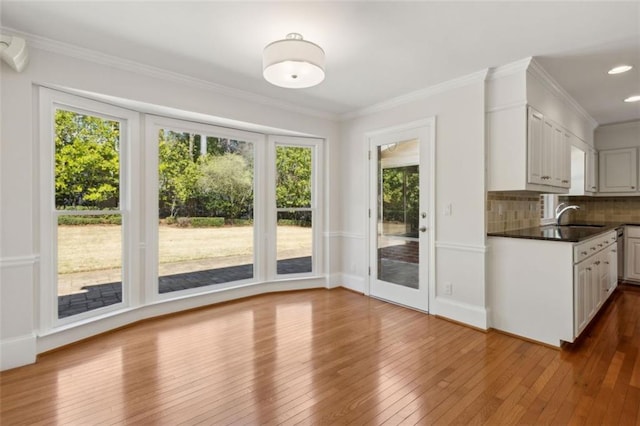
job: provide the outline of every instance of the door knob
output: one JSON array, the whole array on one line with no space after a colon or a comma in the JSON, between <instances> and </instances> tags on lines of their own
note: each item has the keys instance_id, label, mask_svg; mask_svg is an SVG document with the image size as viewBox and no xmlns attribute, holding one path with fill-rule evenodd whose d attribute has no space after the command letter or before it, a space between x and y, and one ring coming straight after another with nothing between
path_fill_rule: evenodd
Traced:
<instances>
[{"instance_id":1,"label":"door knob","mask_svg":"<svg viewBox=\"0 0 640 426\"><path fill-rule=\"evenodd\" d=\"M426 232L427 228L426 226L421 226L419 229L420 232Z\"/></svg>"}]
</instances>

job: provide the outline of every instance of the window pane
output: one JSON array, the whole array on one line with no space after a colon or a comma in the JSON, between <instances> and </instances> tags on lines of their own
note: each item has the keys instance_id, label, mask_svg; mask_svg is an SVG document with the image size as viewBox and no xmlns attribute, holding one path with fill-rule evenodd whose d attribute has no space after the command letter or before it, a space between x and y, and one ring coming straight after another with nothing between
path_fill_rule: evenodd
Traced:
<instances>
[{"instance_id":1,"label":"window pane","mask_svg":"<svg viewBox=\"0 0 640 426\"><path fill-rule=\"evenodd\" d=\"M253 144L248 142L165 130L159 131L159 292L163 293L253 278ZM205 141L204 147L200 141Z\"/></svg>"},{"instance_id":2,"label":"window pane","mask_svg":"<svg viewBox=\"0 0 640 426\"><path fill-rule=\"evenodd\" d=\"M120 214L110 214L91 216L77 216L65 215L58 218L58 235L57 239L58 257L58 317L62 318L122 302L122 232Z\"/></svg>"},{"instance_id":3,"label":"window pane","mask_svg":"<svg viewBox=\"0 0 640 426\"><path fill-rule=\"evenodd\" d=\"M276 189L276 204L277 208L299 208L312 207L311 202L312 196L311 192L312 160L312 148L306 147L276 146L276 170L277 174Z\"/></svg>"},{"instance_id":4,"label":"window pane","mask_svg":"<svg viewBox=\"0 0 640 426\"><path fill-rule=\"evenodd\" d=\"M55 115L55 203L57 209L77 209L81 208L98 209L119 207L119 190L120 160L119 151L120 127L119 122L63 110L56 110Z\"/></svg>"},{"instance_id":5,"label":"window pane","mask_svg":"<svg viewBox=\"0 0 640 426\"><path fill-rule=\"evenodd\" d=\"M382 216L383 234L397 236L418 238L419 206L419 177L418 166L405 166L407 167L382 168L382 187L378 189L383 191L383 194L379 194L382 202Z\"/></svg>"},{"instance_id":6,"label":"window pane","mask_svg":"<svg viewBox=\"0 0 640 426\"><path fill-rule=\"evenodd\" d=\"M313 241L312 236L312 211L302 211L282 212L278 212L277 231L277 274L291 274L312 272L312 245Z\"/></svg>"}]
</instances>

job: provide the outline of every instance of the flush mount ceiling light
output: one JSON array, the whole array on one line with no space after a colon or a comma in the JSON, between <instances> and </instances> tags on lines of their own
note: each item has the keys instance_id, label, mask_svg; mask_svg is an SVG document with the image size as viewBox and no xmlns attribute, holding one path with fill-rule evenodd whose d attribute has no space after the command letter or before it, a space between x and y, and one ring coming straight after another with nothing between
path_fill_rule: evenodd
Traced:
<instances>
[{"instance_id":1,"label":"flush mount ceiling light","mask_svg":"<svg viewBox=\"0 0 640 426\"><path fill-rule=\"evenodd\" d=\"M303 39L303 36L297 33L289 33L285 39L273 42L265 47L263 53L263 76L270 83L277 86L287 88L306 88L314 86L320 83L324 80L325 53L321 47Z\"/></svg>"},{"instance_id":2,"label":"flush mount ceiling light","mask_svg":"<svg viewBox=\"0 0 640 426\"><path fill-rule=\"evenodd\" d=\"M632 69L633 67L629 65L621 65L613 68L608 71L608 74L612 75L616 74L620 74L628 71Z\"/></svg>"},{"instance_id":3,"label":"flush mount ceiling light","mask_svg":"<svg viewBox=\"0 0 640 426\"><path fill-rule=\"evenodd\" d=\"M635 96L631 96L625 99L624 102L630 103L633 102L639 102L640 100L640 95L633 95Z\"/></svg>"}]
</instances>

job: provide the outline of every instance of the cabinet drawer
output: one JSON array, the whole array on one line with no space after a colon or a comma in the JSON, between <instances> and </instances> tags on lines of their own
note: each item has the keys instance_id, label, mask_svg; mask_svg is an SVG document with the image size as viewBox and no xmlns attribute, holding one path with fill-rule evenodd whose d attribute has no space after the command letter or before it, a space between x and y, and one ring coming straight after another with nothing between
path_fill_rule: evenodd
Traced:
<instances>
[{"instance_id":1,"label":"cabinet drawer","mask_svg":"<svg viewBox=\"0 0 640 426\"><path fill-rule=\"evenodd\" d=\"M579 243L574 246L574 262L577 263L597 253L616 241L616 231L610 231L605 234L598 236L584 242Z\"/></svg>"},{"instance_id":2,"label":"cabinet drawer","mask_svg":"<svg viewBox=\"0 0 640 426\"><path fill-rule=\"evenodd\" d=\"M625 236L631 238L640 238L640 226L626 226L625 229Z\"/></svg>"}]
</instances>

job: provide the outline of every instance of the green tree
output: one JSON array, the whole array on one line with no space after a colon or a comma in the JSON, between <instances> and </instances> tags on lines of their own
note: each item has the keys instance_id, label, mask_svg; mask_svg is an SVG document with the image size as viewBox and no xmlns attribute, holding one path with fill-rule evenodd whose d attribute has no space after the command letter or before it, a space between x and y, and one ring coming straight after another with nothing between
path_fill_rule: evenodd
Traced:
<instances>
[{"instance_id":1,"label":"green tree","mask_svg":"<svg viewBox=\"0 0 640 426\"><path fill-rule=\"evenodd\" d=\"M200 162L200 171L197 186L200 193L204 195L208 202L210 209L229 218L232 222L243 214L251 211L253 199L253 177L252 170L245 159L240 154L226 153L222 155L207 155Z\"/></svg>"},{"instance_id":2,"label":"green tree","mask_svg":"<svg viewBox=\"0 0 640 426\"><path fill-rule=\"evenodd\" d=\"M196 195L196 185L199 175L198 165L192 160L189 140L184 141L179 138L174 137L175 133L160 130L159 135L159 196L161 207L168 211L171 217L175 217L180 209L184 209L188 200Z\"/></svg>"},{"instance_id":3,"label":"green tree","mask_svg":"<svg viewBox=\"0 0 640 426\"><path fill-rule=\"evenodd\" d=\"M311 207L311 188L312 166L312 148L303 147L276 146L276 168L277 172L276 191L276 202L278 208L292 208Z\"/></svg>"},{"instance_id":4,"label":"green tree","mask_svg":"<svg viewBox=\"0 0 640 426\"><path fill-rule=\"evenodd\" d=\"M119 143L120 131L118 122L81 114L69 111L57 110L55 114L55 185L56 193L55 198L57 206L78 206L82 205L97 206L117 206L119 197Z\"/></svg>"}]
</instances>

